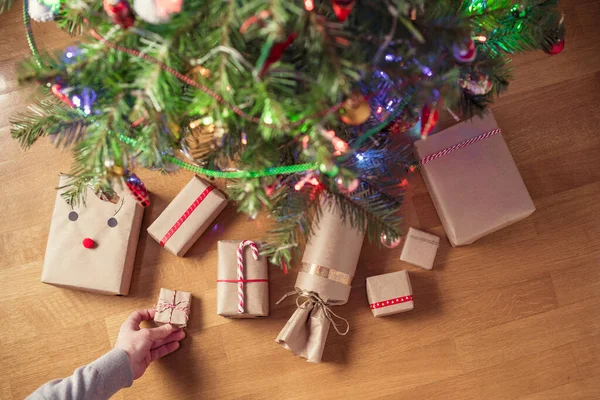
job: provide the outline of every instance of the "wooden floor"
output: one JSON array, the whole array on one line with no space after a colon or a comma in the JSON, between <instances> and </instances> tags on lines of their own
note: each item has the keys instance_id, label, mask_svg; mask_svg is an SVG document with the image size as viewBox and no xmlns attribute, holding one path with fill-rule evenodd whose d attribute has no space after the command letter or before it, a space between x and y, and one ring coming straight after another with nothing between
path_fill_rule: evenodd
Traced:
<instances>
[{"instance_id":1,"label":"wooden floor","mask_svg":"<svg viewBox=\"0 0 600 400\"><path fill-rule=\"evenodd\" d=\"M451 248L444 238L432 272L418 269L399 262L400 248L382 251L364 244L349 304L335 310L349 319L352 329L345 338L331 332L321 365L308 364L273 342L293 309L291 302L275 307L275 300L292 288L295 276L271 271L271 317L258 321L232 321L216 316L216 240L256 238L268 228L265 218L252 223L229 207L217 220L217 232L204 235L184 259L171 256L143 232L139 244L130 297L108 297L56 288L39 282L59 171L69 171L70 153L55 149L46 140L24 153L9 136L8 115L26 108L34 88L19 89L15 81L14 62L28 54L19 7L0 17L0 209L0 399L20 399L51 378L69 375L77 366L91 361L112 347L120 324L131 310L154 305L160 286L192 291L194 298L188 336L177 353L152 365L144 377L115 397L126 399L342 399L600 399L600 27L600 1L561 0L568 32L565 52L551 57L541 52L514 57L515 79L509 91L492 108L538 209L531 217L466 247ZM375 320L368 307L365 292L365 277L408 268L417 300L414 312ZM418 173L412 178L405 210L406 224L444 236L431 200ZM153 194L153 204L144 215L145 229L191 177L185 170L168 177L142 170L139 174ZM50 24L34 26L40 48L60 48L71 40Z\"/></svg>"}]
</instances>

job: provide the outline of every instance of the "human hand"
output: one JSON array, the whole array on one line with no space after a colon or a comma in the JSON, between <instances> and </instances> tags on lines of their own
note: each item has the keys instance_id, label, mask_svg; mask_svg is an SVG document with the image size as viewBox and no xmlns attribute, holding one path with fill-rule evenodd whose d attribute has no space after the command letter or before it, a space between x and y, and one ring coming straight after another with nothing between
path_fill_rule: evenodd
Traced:
<instances>
[{"instance_id":1,"label":"human hand","mask_svg":"<svg viewBox=\"0 0 600 400\"><path fill-rule=\"evenodd\" d=\"M179 348L179 341L185 337L185 332L168 324L153 328L140 328L140 322L153 319L156 311L153 309L134 311L121 326L115 347L124 350L127 354L129 358L135 379L142 376L150 363L173 352Z\"/></svg>"}]
</instances>

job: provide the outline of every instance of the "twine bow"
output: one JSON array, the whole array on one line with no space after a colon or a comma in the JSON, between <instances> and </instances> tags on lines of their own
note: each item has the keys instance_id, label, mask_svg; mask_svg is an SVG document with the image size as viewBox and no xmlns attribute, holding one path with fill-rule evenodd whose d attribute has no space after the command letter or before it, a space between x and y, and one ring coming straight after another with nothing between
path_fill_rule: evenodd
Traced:
<instances>
[{"instance_id":1,"label":"twine bow","mask_svg":"<svg viewBox=\"0 0 600 400\"><path fill-rule=\"evenodd\" d=\"M185 317L187 321L189 319L190 307L189 301L185 300L180 301L176 303L176 298L177 290L173 290L173 297L172 301L167 303L161 297L159 300L155 308L156 312L160 313L170 309L169 321L167 322L171 325L171 322L174 310L184 311Z\"/></svg>"},{"instance_id":2,"label":"twine bow","mask_svg":"<svg viewBox=\"0 0 600 400\"><path fill-rule=\"evenodd\" d=\"M331 310L331 307L314 292L306 292L299 289L287 293L275 304L279 304L289 297L295 295L299 295L296 299L296 304L298 308L307 308L312 305L314 307L321 307L325 316L331 323L336 332L340 335L345 335L349 332L350 326L348 321ZM303 302L302 299L306 299Z\"/></svg>"}]
</instances>

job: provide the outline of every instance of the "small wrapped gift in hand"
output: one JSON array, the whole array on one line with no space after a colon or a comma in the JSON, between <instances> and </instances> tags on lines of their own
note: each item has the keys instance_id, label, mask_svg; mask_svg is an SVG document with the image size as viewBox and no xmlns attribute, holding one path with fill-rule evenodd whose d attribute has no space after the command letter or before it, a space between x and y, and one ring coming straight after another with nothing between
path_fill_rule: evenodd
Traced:
<instances>
[{"instance_id":1,"label":"small wrapped gift in hand","mask_svg":"<svg viewBox=\"0 0 600 400\"><path fill-rule=\"evenodd\" d=\"M224 195L215 188L195 175L191 180L148 228L148 233L167 250L177 256L183 256L198 239L227 205L227 201Z\"/></svg>"},{"instance_id":2,"label":"small wrapped gift in hand","mask_svg":"<svg viewBox=\"0 0 600 400\"><path fill-rule=\"evenodd\" d=\"M269 315L268 266L266 257L260 256L257 244L249 240L241 241L218 241L218 248L217 306L217 314L229 318L250 318L265 317Z\"/></svg>"},{"instance_id":3,"label":"small wrapped gift in hand","mask_svg":"<svg viewBox=\"0 0 600 400\"><path fill-rule=\"evenodd\" d=\"M439 246L439 237L413 228L411 227L405 237L404 245L401 253L400 260L404 261L416 266L426 269L432 270L436 253Z\"/></svg>"},{"instance_id":4,"label":"small wrapped gift in hand","mask_svg":"<svg viewBox=\"0 0 600 400\"><path fill-rule=\"evenodd\" d=\"M412 310L414 307L413 293L409 278L408 271L401 271L368 277L366 281L367 295L370 306L374 316L378 317L390 315Z\"/></svg>"},{"instance_id":5,"label":"small wrapped gift in hand","mask_svg":"<svg viewBox=\"0 0 600 400\"><path fill-rule=\"evenodd\" d=\"M182 291L161 288L158 302L155 308L156 310L154 322L160 325L163 324L170 324L181 329L186 327L190 312L191 300L191 293Z\"/></svg>"}]
</instances>

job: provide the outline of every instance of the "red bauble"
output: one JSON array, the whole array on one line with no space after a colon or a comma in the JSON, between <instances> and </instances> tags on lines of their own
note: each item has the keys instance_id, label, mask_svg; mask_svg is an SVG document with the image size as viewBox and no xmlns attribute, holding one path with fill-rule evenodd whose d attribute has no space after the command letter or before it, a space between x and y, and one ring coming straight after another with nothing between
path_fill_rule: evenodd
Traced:
<instances>
[{"instance_id":1,"label":"red bauble","mask_svg":"<svg viewBox=\"0 0 600 400\"><path fill-rule=\"evenodd\" d=\"M143 182L133 173L128 173L125 179L126 185L136 200L142 207L146 207L150 204L150 200L149 195L145 186Z\"/></svg>"},{"instance_id":2,"label":"red bauble","mask_svg":"<svg viewBox=\"0 0 600 400\"><path fill-rule=\"evenodd\" d=\"M262 76L267 69L271 65L280 59L283 53L292 43L299 34L295 32L287 36L286 41L279 42L274 44L271 48L268 56L260 72L259 76Z\"/></svg>"},{"instance_id":3,"label":"red bauble","mask_svg":"<svg viewBox=\"0 0 600 400\"><path fill-rule=\"evenodd\" d=\"M439 113L436 108L431 109L429 105L425 105L422 112L421 119L421 137L425 139L434 128L438 121L439 117Z\"/></svg>"},{"instance_id":4,"label":"red bauble","mask_svg":"<svg viewBox=\"0 0 600 400\"><path fill-rule=\"evenodd\" d=\"M332 0L333 9L335 14L337 18L340 22L344 22L348 18L352 11L357 0Z\"/></svg>"},{"instance_id":5,"label":"red bauble","mask_svg":"<svg viewBox=\"0 0 600 400\"><path fill-rule=\"evenodd\" d=\"M105 11L115 24L119 25L121 28L126 29L133 26L135 18L131 8L129 4L126 0L103 0L103 6Z\"/></svg>"},{"instance_id":6,"label":"red bauble","mask_svg":"<svg viewBox=\"0 0 600 400\"><path fill-rule=\"evenodd\" d=\"M565 40L563 39L560 40L552 45L548 50L545 50L546 53L550 55L554 55L560 53L564 48L565 44Z\"/></svg>"},{"instance_id":7,"label":"red bauble","mask_svg":"<svg viewBox=\"0 0 600 400\"><path fill-rule=\"evenodd\" d=\"M83 247L88 248L86 249L91 249L95 247L95 242L90 238L85 238L82 242Z\"/></svg>"},{"instance_id":8,"label":"red bauble","mask_svg":"<svg viewBox=\"0 0 600 400\"><path fill-rule=\"evenodd\" d=\"M476 57L477 53L475 44L473 40L469 39L466 43L466 45L462 45L454 44L453 47L453 54L456 60L460 62L465 63L473 61Z\"/></svg>"}]
</instances>

